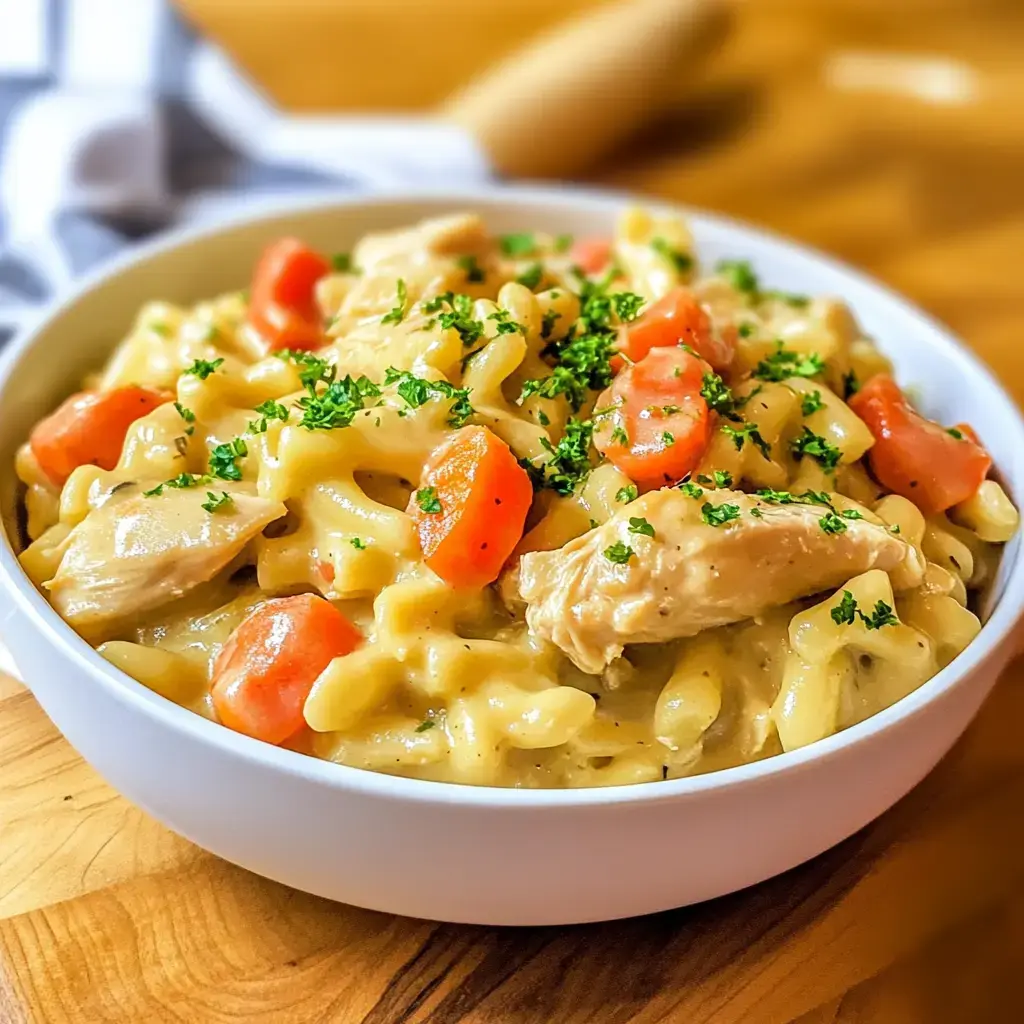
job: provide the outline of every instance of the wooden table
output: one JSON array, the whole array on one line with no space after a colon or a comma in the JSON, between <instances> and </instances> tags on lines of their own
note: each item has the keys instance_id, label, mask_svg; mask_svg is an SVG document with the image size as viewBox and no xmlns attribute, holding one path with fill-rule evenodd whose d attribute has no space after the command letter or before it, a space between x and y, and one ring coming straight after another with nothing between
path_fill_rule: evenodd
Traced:
<instances>
[{"instance_id":1,"label":"wooden table","mask_svg":"<svg viewBox=\"0 0 1024 1024\"><path fill-rule=\"evenodd\" d=\"M331 1021L382 1024L580 1024L768 1022L914 1024L1024 1021L1024 685L1024 662L1015 663L963 740L928 779L882 819L816 861L748 891L697 907L609 925L516 931L428 924L335 905L263 880L210 856L173 835L110 790L69 748L21 685L0 676L0 1022ZM1024 98L1012 68L1024 40L1024 12L1017 0L873 0L777 2L744 5L738 32L696 105L653 128L594 176L594 181L667 195L758 221L862 265L951 324L990 362L1019 398L1023 398L1021 255L1024 251L1024 126L1005 112ZM953 54L980 71L980 107L935 107L913 100L842 92L829 81L864 82L878 67L841 56L844 50ZM938 76L956 99L957 75Z\"/></svg>"}]
</instances>

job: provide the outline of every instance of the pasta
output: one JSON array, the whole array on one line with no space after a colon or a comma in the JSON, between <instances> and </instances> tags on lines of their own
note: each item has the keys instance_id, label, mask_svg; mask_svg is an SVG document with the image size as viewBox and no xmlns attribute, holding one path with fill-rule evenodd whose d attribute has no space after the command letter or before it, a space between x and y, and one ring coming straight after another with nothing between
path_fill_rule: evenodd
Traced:
<instances>
[{"instance_id":1,"label":"pasta","mask_svg":"<svg viewBox=\"0 0 1024 1024\"><path fill-rule=\"evenodd\" d=\"M330 261L287 238L263 254L250 289L185 308L153 301L84 390L39 424L15 459L25 498L23 569L68 622L112 664L161 695L230 728L344 765L419 778L479 785L566 787L630 784L708 772L793 750L862 721L907 695L956 657L980 630L972 596L989 581L1019 517L969 426L941 427L918 416L891 379L891 366L841 301L766 290L748 263L729 259L702 273L686 223L628 209L613 239L585 243L531 231L496 237L470 212L368 237Z\"/></svg>"}]
</instances>

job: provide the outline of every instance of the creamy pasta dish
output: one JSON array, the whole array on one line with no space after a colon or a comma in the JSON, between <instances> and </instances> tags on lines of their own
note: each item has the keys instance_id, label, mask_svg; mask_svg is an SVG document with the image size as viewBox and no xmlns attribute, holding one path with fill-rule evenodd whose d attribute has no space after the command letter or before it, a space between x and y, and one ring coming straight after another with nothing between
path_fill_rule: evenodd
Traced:
<instances>
[{"instance_id":1,"label":"creamy pasta dish","mask_svg":"<svg viewBox=\"0 0 1024 1024\"><path fill-rule=\"evenodd\" d=\"M914 690L962 651L981 628L970 596L986 583L1019 519L969 424L941 425L922 416L892 377L891 366L840 300L769 290L741 255L701 268L685 222L635 209L624 212L613 238L577 239L530 231L493 236L479 216L465 212L362 238L348 253L319 254L295 238L277 240L257 259L249 287L188 308L150 303L102 370L36 426L16 458L24 493L24 569L64 620L114 665L158 693L237 732L345 765L425 779L498 786L573 787L653 781L721 769L802 747L871 716Z\"/></svg>"}]
</instances>

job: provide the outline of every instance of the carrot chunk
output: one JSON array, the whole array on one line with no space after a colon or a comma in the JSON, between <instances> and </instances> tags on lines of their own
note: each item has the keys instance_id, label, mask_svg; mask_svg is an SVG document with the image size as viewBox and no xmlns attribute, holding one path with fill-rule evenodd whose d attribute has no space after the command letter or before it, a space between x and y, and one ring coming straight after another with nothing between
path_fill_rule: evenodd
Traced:
<instances>
[{"instance_id":1,"label":"carrot chunk","mask_svg":"<svg viewBox=\"0 0 1024 1024\"><path fill-rule=\"evenodd\" d=\"M303 707L317 677L333 659L352 652L363 639L359 631L332 603L318 596L306 594L269 600L255 609L233 632L215 661L211 691L214 707L221 722L229 728L276 745L290 738L304 726Z\"/></svg>"},{"instance_id":2,"label":"carrot chunk","mask_svg":"<svg viewBox=\"0 0 1024 1024\"><path fill-rule=\"evenodd\" d=\"M587 274L595 274L605 268L611 261L612 249L611 240L604 238L580 239L574 243L570 251L571 262Z\"/></svg>"},{"instance_id":3,"label":"carrot chunk","mask_svg":"<svg viewBox=\"0 0 1024 1024\"><path fill-rule=\"evenodd\" d=\"M594 445L619 469L637 483L645 487L658 487L677 481L697 467L710 441L713 417L706 401L700 394L704 374L710 372L709 365L680 347L654 348L640 361L625 368L597 401L597 410L603 410L594 433Z\"/></svg>"},{"instance_id":4,"label":"carrot chunk","mask_svg":"<svg viewBox=\"0 0 1024 1024\"><path fill-rule=\"evenodd\" d=\"M55 411L36 425L30 436L30 447L41 468L55 484L62 485L77 466L92 464L111 471L119 460L127 432L132 423L173 398L172 394L135 386L126 386L104 392L86 391L71 396Z\"/></svg>"},{"instance_id":5,"label":"carrot chunk","mask_svg":"<svg viewBox=\"0 0 1024 1024\"><path fill-rule=\"evenodd\" d=\"M888 375L880 374L867 381L849 400L850 407L867 425L876 440L866 456L872 472L882 485L914 502L927 514L938 513L972 496L987 476L992 460L969 425L960 425L952 431L920 415L908 403L898 385Z\"/></svg>"},{"instance_id":6,"label":"carrot chunk","mask_svg":"<svg viewBox=\"0 0 1024 1024\"><path fill-rule=\"evenodd\" d=\"M252 282L248 319L270 351L289 349L309 350L323 346L326 341L315 296L316 282L330 271L330 266L323 257L295 238L281 238L266 249L257 265Z\"/></svg>"},{"instance_id":7,"label":"carrot chunk","mask_svg":"<svg viewBox=\"0 0 1024 1024\"><path fill-rule=\"evenodd\" d=\"M415 522L427 567L454 587L482 587L494 581L522 535L533 494L529 477L506 444L485 427L469 426L461 429L430 454L419 488L413 495L408 510Z\"/></svg>"}]
</instances>

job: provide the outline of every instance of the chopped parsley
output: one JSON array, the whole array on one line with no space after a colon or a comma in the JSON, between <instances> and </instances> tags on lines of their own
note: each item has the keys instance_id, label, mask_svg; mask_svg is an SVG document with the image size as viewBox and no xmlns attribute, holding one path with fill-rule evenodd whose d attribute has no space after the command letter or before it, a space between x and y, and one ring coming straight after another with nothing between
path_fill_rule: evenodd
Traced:
<instances>
[{"instance_id":1,"label":"chopped parsley","mask_svg":"<svg viewBox=\"0 0 1024 1024\"><path fill-rule=\"evenodd\" d=\"M614 544L605 549L603 553L605 558L611 562L622 565L627 564L634 554L633 548L625 544L621 541L616 541Z\"/></svg>"},{"instance_id":2,"label":"chopped parsley","mask_svg":"<svg viewBox=\"0 0 1024 1024\"><path fill-rule=\"evenodd\" d=\"M387 367L384 383L386 387L397 383L397 392L411 408L418 408L427 402L431 394L439 394L452 400L448 421L449 425L458 428L464 426L475 411L469 401L470 388L457 388L446 380L428 380L417 377L409 371L400 371L393 367Z\"/></svg>"},{"instance_id":3,"label":"chopped parsley","mask_svg":"<svg viewBox=\"0 0 1024 1024\"><path fill-rule=\"evenodd\" d=\"M563 253L569 250L573 243L573 236L567 233L563 233L555 237L553 244L554 252Z\"/></svg>"},{"instance_id":4,"label":"chopped parsley","mask_svg":"<svg viewBox=\"0 0 1024 1024\"><path fill-rule=\"evenodd\" d=\"M784 303L792 308L803 309L809 306L811 300L809 296L796 293L791 293L779 290L769 290L759 295L759 299L774 299Z\"/></svg>"},{"instance_id":5,"label":"chopped parsley","mask_svg":"<svg viewBox=\"0 0 1024 1024\"><path fill-rule=\"evenodd\" d=\"M308 430L341 428L350 425L356 414L363 409L367 397L380 397L380 388L365 376L355 379L347 375L341 380L332 380L324 391L317 392L315 382L307 385L307 394L296 403L303 413L300 425Z\"/></svg>"},{"instance_id":6,"label":"chopped parsley","mask_svg":"<svg viewBox=\"0 0 1024 1024\"><path fill-rule=\"evenodd\" d=\"M415 498L416 503L423 512L429 514L440 514L442 511L442 506L434 487L425 487L416 491Z\"/></svg>"},{"instance_id":7,"label":"chopped parsley","mask_svg":"<svg viewBox=\"0 0 1024 1024\"><path fill-rule=\"evenodd\" d=\"M813 504L821 505L831 509L833 507L831 499L827 492L810 490L809 489L798 496L800 500Z\"/></svg>"},{"instance_id":8,"label":"chopped parsley","mask_svg":"<svg viewBox=\"0 0 1024 1024\"><path fill-rule=\"evenodd\" d=\"M804 427L801 435L790 442L790 446L795 458L800 459L805 456L809 456L819 463L827 472L834 471L842 456L841 450L819 435L814 434L809 428Z\"/></svg>"},{"instance_id":9,"label":"chopped parsley","mask_svg":"<svg viewBox=\"0 0 1024 1024\"><path fill-rule=\"evenodd\" d=\"M233 506L234 502L232 496L223 491L218 495L208 490L207 495L207 501L202 503L201 507L209 513L213 514L221 510L227 511Z\"/></svg>"},{"instance_id":10,"label":"chopped parsley","mask_svg":"<svg viewBox=\"0 0 1024 1024\"><path fill-rule=\"evenodd\" d=\"M550 310L544 314L542 319L541 332L541 338L545 340L549 339L553 331L555 322L561 318L561 314L554 310Z\"/></svg>"},{"instance_id":11,"label":"chopped parsley","mask_svg":"<svg viewBox=\"0 0 1024 1024\"><path fill-rule=\"evenodd\" d=\"M754 324L750 322L743 322L738 326L737 331L739 337L745 339L750 338L756 332L756 328Z\"/></svg>"},{"instance_id":12,"label":"chopped parsley","mask_svg":"<svg viewBox=\"0 0 1024 1024\"><path fill-rule=\"evenodd\" d=\"M254 433L262 433L266 432L269 420L276 419L286 422L289 416L289 409L282 404L271 400L267 400L256 407L254 411L260 414L261 419L248 422L248 429Z\"/></svg>"},{"instance_id":13,"label":"chopped parsley","mask_svg":"<svg viewBox=\"0 0 1024 1024\"><path fill-rule=\"evenodd\" d=\"M733 484L733 479L732 474L727 471L721 470L713 470L712 475L715 487L718 488L730 488Z\"/></svg>"},{"instance_id":14,"label":"chopped parsley","mask_svg":"<svg viewBox=\"0 0 1024 1024\"><path fill-rule=\"evenodd\" d=\"M366 542L362 539L358 537L353 537L348 540L352 547L358 550L365 550L367 546Z\"/></svg>"},{"instance_id":15,"label":"chopped parsley","mask_svg":"<svg viewBox=\"0 0 1024 1024\"><path fill-rule=\"evenodd\" d=\"M396 284L396 305L386 314L381 319L381 324L401 323L405 316L407 299L407 288L405 280L399 277Z\"/></svg>"},{"instance_id":16,"label":"chopped parsley","mask_svg":"<svg viewBox=\"0 0 1024 1024\"><path fill-rule=\"evenodd\" d=\"M144 497L158 496L162 494L165 487L179 489L190 488L208 482L210 478L205 475L199 475L187 473L181 473L175 478L162 482L150 490L143 492Z\"/></svg>"},{"instance_id":17,"label":"chopped parsley","mask_svg":"<svg viewBox=\"0 0 1024 1024\"><path fill-rule=\"evenodd\" d=\"M547 428L550 424L550 419L543 409L537 409L537 419L540 425Z\"/></svg>"},{"instance_id":18,"label":"chopped parsley","mask_svg":"<svg viewBox=\"0 0 1024 1024\"><path fill-rule=\"evenodd\" d=\"M862 520L864 517L857 509L849 509L841 512L840 515L844 518L850 520Z\"/></svg>"},{"instance_id":19,"label":"chopped parsley","mask_svg":"<svg viewBox=\"0 0 1024 1024\"><path fill-rule=\"evenodd\" d=\"M330 262L334 271L340 273L348 273L352 271L352 265L351 254L346 252L340 252L333 254L330 258Z\"/></svg>"},{"instance_id":20,"label":"chopped parsley","mask_svg":"<svg viewBox=\"0 0 1024 1024\"><path fill-rule=\"evenodd\" d=\"M802 395L801 404L802 415L806 417L822 409L824 406L820 391L816 390Z\"/></svg>"},{"instance_id":21,"label":"chopped parsley","mask_svg":"<svg viewBox=\"0 0 1024 1024\"><path fill-rule=\"evenodd\" d=\"M248 449L244 439L237 437L231 441L218 445L211 451L209 459L209 469L212 476L228 480L242 480L241 470L237 463L238 459L244 457L248 454Z\"/></svg>"},{"instance_id":22,"label":"chopped parsley","mask_svg":"<svg viewBox=\"0 0 1024 1024\"><path fill-rule=\"evenodd\" d=\"M191 436L195 429L194 425L196 418L195 413L191 410L183 406L177 400L173 404L181 419L188 425L185 430L185 434Z\"/></svg>"},{"instance_id":23,"label":"chopped parsley","mask_svg":"<svg viewBox=\"0 0 1024 1024\"><path fill-rule=\"evenodd\" d=\"M672 447L675 443L675 437L670 431L663 431L661 435L661 439L665 447Z\"/></svg>"},{"instance_id":24,"label":"chopped parsley","mask_svg":"<svg viewBox=\"0 0 1024 1024\"><path fill-rule=\"evenodd\" d=\"M845 533L848 527L844 519L834 512L829 512L819 519L819 525L824 532L832 535Z\"/></svg>"},{"instance_id":25,"label":"chopped parsley","mask_svg":"<svg viewBox=\"0 0 1024 1024\"><path fill-rule=\"evenodd\" d=\"M201 380L205 380L221 366L224 362L224 358L220 358L210 361L196 358L191 366L184 371L187 374L193 375Z\"/></svg>"},{"instance_id":26,"label":"chopped parsley","mask_svg":"<svg viewBox=\"0 0 1024 1024\"><path fill-rule=\"evenodd\" d=\"M865 615L858 607L856 599L849 590L844 590L842 600L831 609L831 616L836 625L852 625L859 617L868 630L876 630L888 625L898 625L899 621L892 607L882 600L877 601L870 615Z\"/></svg>"},{"instance_id":27,"label":"chopped parsley","mask_svg":"<svg viewBox=\"0 0 1024 1024\"><path fill-rule=\"evenodd\" d=\"M755 495L768 504L791 504L798 501L790 491L779 491L768 488L754 491Z\"/></svg>"},{"instance_id":28,"label":"chopped parsley","mask_svg":"<svg viewBox=\"0 0 1024 1024\"><path fill-rule=\"evenodd\" d=\"M646 518L640 517L629 517L628 533L646 536L651 538L655 538L655 530L653 526Z\"/></svg>"},{"instance_id":29,"label":"chopped parsley","mask_svg":"<svg viewBox=\"0 0 1024 1024\"><path fill-rule=\"evenodd\" d=\"M336 369L331 363L308 352L285 349L277 352L276 356L284 361L291 361L297 368L300 381L303 387L307 388L320 382L330 383L336 375Z\"/></svg>"},{"instance_id":30,"label":"chopped parsley","mask_svg":"<svg viewBox=\"0 0 1024 1024\"><path fill-rule=\"evenodd\" d=\"M674 247L665 239L661 237L655 237L651 243L651 248L669 262L677 272L683 273L689 271L693 266L693 260L690 255Z\"/></svg>"},{"instance_id":31,"label":"chopped parsley","mask_svg":"<svg viewBox=\"0 0 1024 1024\"><path fill-rule=\"evenodd\" d=\"M794 377L810 378L822 373L825 368L824 362L818 354L812 353L806 356L784 348L780 340L775 352L758 363L753 372L753 376L761 380L777 382Z\"/></svg>"},{"instance_id":32,"label":"chopped parsley","mask_svg":"<svg viewBox=\"0 0 1024 1024\"><path fill-rule=\"evenodd\" d=\"M482 283L485 279L485 271L479 264L476 255L468 254L459 257L456 261L457 266L465 273L467 282L474 283Z\"/></svg>"},{"instance_id":33,"label":"chopped parsley","mask_svg":"<svg viewBox=\"0 0 1024 1024\"><path fill-rule=\"evenodd\" d=\"M620 503L628 503L638 499L638 489L635 484L629 484L619 489L616 493L615 500Z\"/></svg>"},{"instance_id":34,"label":"chopped parsley","mask_svg":"<svg viewBox=\"0 0 1024 1024\"><path fill-rule=\"evenodd\" d=\"M592 467L589 454L593 432L592 420L581 420L570 416L563 434L556 447L545 437L540 438L540 444L550 456L546 462L538 464L529 459L520 460L536 489L548 488L563 496L571 494L589 473Z\"/></svg>"},{"instance_id":35,"label":"chopped parsley","mask_svg":"<svg viewBox=\"0 0 1024 1024\"><path fill-rule=\"evenodd\" d=\"M611 442L626 447L630 445L629 437L624 428L620 426L616 426L612 431L610 437Z\"/></svg>"},{"instance_id":36,"label":"chopped parsley","mask_svg":"<svg viewBox=\"0 0 1024 1024\"><path fill-rule=\"evenodd\" d=\"M853 395L857 393L860 389L860 384L852 370L848 371L842 378L844 400L848 400Z\"/></svg>"},{"instance_id":37,"label":"chopped parsley","mask_svg":"<svg viewBox=\"0 0 1024 1024\"><path fill-rule=\"evenodd\" d=\"M443 305L448 305L450 310L440 313L438 321L442 329L453 329L458 333L463 345L467 347L479 340L483 334L483 323L472 318L473 300L469 295L448 292L423 305L426 312L436 312L443 309Z\"/></svg>"},{"instance_id":38,"label":"chopped parsley","mask_svg":"<svg viewBox=\"0 0 1024 1024\"><path fill-rule=\"evenodd\" d=\"M703 375L700 393L707 403L710 409L723 415L731 415L736 407L736 402L732 392L721 376L716 373L710 372Z\"/></svg>"},{"instance_id":39,"label":"chopped parsley","mask_svg":"<svg viewBox=\"0 0 1024 1024\"><path fill-rule=\"evenodd\" d=\"M763 511L758 507L756 506L750 509L750 515L755 518L762 519L763 517Z\"/></svg>"},{"instance_id":40,"label":"chopped parsley","mask_svg":"<svg viewBox=\"0 0 1024 1024\"><path fill-rule=\"evenodd\" d=\"M520 232L502 235L499 239L499 243L502 253L507 256L516 257L528 256L536 251L537 246L534 234L529 232Z\"/></svg>"},{"instance_id":41,"label":"chopped parsley","mask_svg":"<svg viewBox=\"0 0 1024 1024\"><path fill-rule=\"evenodd\" d=\"M713 527L718 527L738 519L740 515L740 509L738 505L726 503L717 506L709 502L705 502L702 506L701 511L704 522Z\"/></svg>"},{"instance_id":42,"label":"chopped parsley","mask_svg":"<svg viewBox=\"0 0 1024 1024\"><path fill-rule=\"evenodd\" d=\"M830 613L833 620L836 625L852 625L856 619L858 612L857 602L853 594L848 590L844 590L843 595L840 601L837 605L833 606Z\"/></svg>"},{"instance_id":43,"label":"chopped parsley","mask_svg":"<svg viewBox=\"0 0 1024 1024\"><path fill-rule=\"evenodd\" d=\"M162 322L155 322L148 325L151 331L162 337L168 337L170 333L170 329L166 323Z\"/></svg>"},{"instance_id":44,"label":"chopped parsley","mask_svg":"<svg viewBox=\"0 0 1024 1024\"><path fill-rule=\"evenodd\" d=\"M685 481L678 484L678 489L693 499L698 499L702 497L704 492L701 488L694 483L689 481Z\"/></svg>"},{"instance_id":45,"label":"chopped parsley","mask_svg":"<svg viewBox=\"0 0 1024 1024\"><path fill-rule=\"evenodd\" d=\"M745 260L721 260L715 265L716 272L727 280L732 287L753 299L759 294L759 282L757 276L749 262Z\"/></svg>"},{"instance_id":46,"label":"chopped parsley","mask_svg":"<svg viewBox=\"0 0 1024 1024\"><path fill-rule=\"evenodd\" d=\"M637 318L645 300L642 296L626 291L611 294L611 303L616 315L622 323L631 322Z\"/></svg>"},{"instance_id":47,"label":"chopped parsley","mask_svg":"<svg viewBox=\"0 0 1024 1024\"><path fill-rule=\"evenodd\" d=\"M958 440L963 440L964 438L963 432L956 428L947 428L946 433Z\"/></svg>"},{"instance_id":48,"label":"chopped parsley","mask_svg":"<svg viewBox=\"0 0 1024 1024\"><path fill-rule=\"evenodd\" d=\"M414 731L417 733L423 733L435 727L436 723L430 719L425 719L417 725Z\"/></svg>"},{"instance_id":49,"label":"chopped parsley","mask_svg":"<svg viewBox=\"0 0 1024 1024\"><path fill-rule=\"evenodd\" d=\"M497 335L517 333L525 336L526 330L522 325L512 319L510 311L502 308L489 315L487 319L496 322Z\"/></svg>"},{"instance_id":50,"label":"chopped parsley","mask_svg":"<svg viewBox=\"0 0 1024 1024\"><path fill-rule=\"evenodd\" d=\"M731 438L737 451L741 451L746 440L750 440L758 449L766 460L771 460L771 448L760 433L757 424L746 422L737 427L727 423L721 426L721 431Z\"/></svg>"},{"instance_id":51,"label":"chopped parsley","mask_svg":"<svg viewBox=\"0 0 1024 1024\"><path fill-rule=\"evenodd\" d=\"M544 274L544 267L542 263L538 262L534 262L516 278L516 282L533 291L540 283Z\"/></svg>"}]
</instances>

